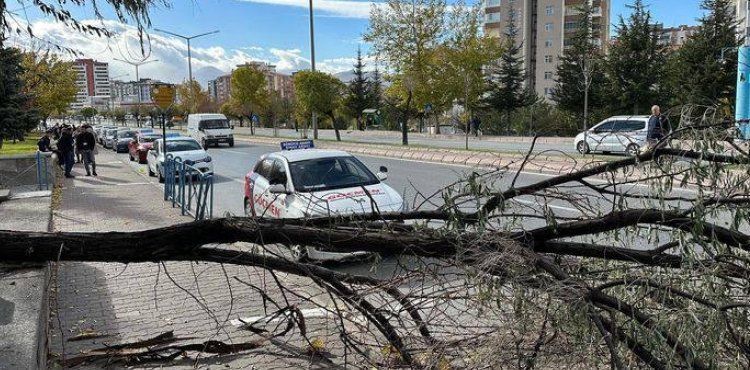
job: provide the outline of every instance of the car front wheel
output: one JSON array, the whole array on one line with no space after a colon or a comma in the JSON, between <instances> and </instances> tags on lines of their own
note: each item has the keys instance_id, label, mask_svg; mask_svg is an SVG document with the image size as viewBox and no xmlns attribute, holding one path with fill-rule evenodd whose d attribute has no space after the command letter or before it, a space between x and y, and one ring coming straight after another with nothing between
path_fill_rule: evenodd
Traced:
<instances>
[{"instance_id":1,"label":"car front wheel","mask_svg":"<svg viewBox=\"0 0 750 370\"><path fill-rule=\"evenodd\" d=\"M626 153L630 156L637 156L639 153L640 149L639 145L635 144L629 144L626 149Z\"/></svg>"},{"instance_id":2,"label":"car front wheel","mask_svg":"<svg viewBox=\"0 0 750 370\"><path fill-rule=\"evenodd\" d=\"M578 152L582 154L588 154L590 151L590 149L588 145L585 141L580 141L576 146Z\"/></svg>"}]
</instances>

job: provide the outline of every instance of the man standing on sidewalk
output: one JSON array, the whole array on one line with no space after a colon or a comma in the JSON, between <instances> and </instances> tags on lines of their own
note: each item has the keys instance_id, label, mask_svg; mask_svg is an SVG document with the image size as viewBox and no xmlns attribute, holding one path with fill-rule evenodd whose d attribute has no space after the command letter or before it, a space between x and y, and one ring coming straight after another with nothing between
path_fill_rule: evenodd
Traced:
<instances>
[{"instance_id":1,"label":"man standing on sidewalk","mask_svg":"<svg viewBox=\"0 0 750 370\"><path fill-rule=\"evenodd\" d=\"M649 117L647 131L647 139L649 150L656 149L657 144L664 138L664 135L670 131L668 120L666 116L661 115L660 108L658 105L654 105L651 109L652 115Z\"/></svg>"},{"instance_id":2,"label":"man standing on sidewalk","mask_svg":"<svg viewBox=\"0 0 750 370\"><path fill-rule=\"evenodd\" d=\"M82 132L76 137L76 148L78 152L82 157L87 176L91 176L93 169L93 175L97 177L95 158L96 140L91 126L86 125L82 127Z\"/></svg>"},{"instance_id":3,"label":"man standing on sidewalk","mask_svg":"<svg viewBox=\"0 0 750 370\"><path fill-rule=\"evenodd\" d=\"M71 130L69 126L63 128L61 137L57 143L58 149L64 166L65 178L74 178L71 172L75 160L74 151L74 142Z\"/></svg>"}]
</instances>

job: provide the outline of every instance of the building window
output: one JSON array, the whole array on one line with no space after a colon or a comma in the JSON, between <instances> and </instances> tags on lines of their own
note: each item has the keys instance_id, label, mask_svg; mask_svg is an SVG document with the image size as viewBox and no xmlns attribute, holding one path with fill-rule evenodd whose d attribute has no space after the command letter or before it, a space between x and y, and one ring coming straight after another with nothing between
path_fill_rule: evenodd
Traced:
<instances>
[{"instance_id":1,"label":"building window","mask_svg":"<svg viewBox=\"0 0 750 370\"><path fill-rule=\"evenodd\" d=\"M577 23L575 22L565 22L564 27L565 30L567 31L576 29L577 25Z\"/></svg>"},{"instance_id":2,"label":"building window","mask_svg":"<svg viewBox=\"0 0 750 370\"><path fill-rule=\"evenodd\" d=\"M544 72L544 79L547 80L552 80L553 78L553 72L547 71L548 72Z\"/></svg>"},{"instance_id":3,"label":"building window","mask_svg":"<svg viewBox=\"0 0 750 370\"><path fill-rule=\"evenodd\" d=\"M545 47L547 48L551 48L553 44L553 41L551 39L547 39L545 42Z\"/></svg>"},{"instance_id":4,"label":"building window","mask_svg":"<svg viewBox=\"0 0 750 370\"><path fill-rule=\"evenodd\" d=\"M553 56L551 55L545 55L544 60L545 63L549 64L553 62Z\"/></svg>"},{"instance_id":5,"label":"building window","mask_svg":"<svg viewBox=\"0 0 750 370\"><path fill-rule=\"evenodd\" d=\"M493 7L500 6L501 4L501 0L486 0L486 6L489 7Z\"/></svg>"},{"instance_id":6,"label":"building window","mask_svg":"<svg viewBox=\"0 0 750 370\"><path fill-rule=\"evenodd\" d=\"M553 30L553 24L551 23L546 23L544 27L545 31L549 32Z\"/></svg>"},{"instance_id":7,"label":"building window","mask_svg":"<svg viewBox=\"0 0 750 370\"><path fill-rule=\"evenodd\" d=\"M547 7L546 5L546 15L548 16L552 16L554 13L554 7L552 5L548 5Z\"/></svg>"},{"instance_id":8,"label":"building window","mask_svg":"<svg viewBox=\"0 0 750 370\"><path fill-rule=\"evenodd\" d=\"M491 23L500 22L501 18L501 16L500 12L494 12L490 13L487 13L485 18L486 22L487 23Z\"/></svg>"}]
</instances>

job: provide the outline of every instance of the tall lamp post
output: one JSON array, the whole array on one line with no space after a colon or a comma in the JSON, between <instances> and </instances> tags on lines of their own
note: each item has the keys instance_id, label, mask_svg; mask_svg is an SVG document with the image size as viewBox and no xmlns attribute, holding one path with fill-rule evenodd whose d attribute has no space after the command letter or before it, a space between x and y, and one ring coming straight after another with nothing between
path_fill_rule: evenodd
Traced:
<instances>
[{"instance_id":1,"label":"tall lamp post","mask_svg":"<svg viewBox=\"0 0 750 370\"><path fill-rule=\"evenodd\" d=\"M133 62L122 59L114 58L114 60L128 64L129 64L135 67L136 79L136 86L138 90L137 92L136 111L136 126L140 128L140 119L141 97L141 89L139 75L139 67L146 64L159 61L158 59L150 60L146 60L138 62Z\"/></svg>"},{"instance_id":2,"label":"tall lamp post","mask_svg":"<svg viewBox=\"0 0 750 370\"><path fill-rule=\"evenodd\" d=\"M161 32L170 35L184 39L187 42L188 58L189 82L192 83L193 79L192 70L191 42L191 40L201 37L210 35L215 34L220 32L219 30L215 30L210 32L189 36L179 34L164 30L163 29L155 28L155 31ZM192 96L192 84L189 91Z\"/></svg>"},{"instance_id":3,"label":"tall lamp post","mask_svg":"<svg viewBox=\"0 0 750 370\"><path fill-rule=\"evenodd\" d=\"M309 0L309 10L310 32L311 58L311 70L314 71L316 70L315 61L315 54L314 31L314 21L313 4L313 0ZM317 115L315 111L313 111L312 114L313 138L316 140L318 139L318 130ZM332 123L335 125L335 122Z\"/></svg>"}]
</instances>

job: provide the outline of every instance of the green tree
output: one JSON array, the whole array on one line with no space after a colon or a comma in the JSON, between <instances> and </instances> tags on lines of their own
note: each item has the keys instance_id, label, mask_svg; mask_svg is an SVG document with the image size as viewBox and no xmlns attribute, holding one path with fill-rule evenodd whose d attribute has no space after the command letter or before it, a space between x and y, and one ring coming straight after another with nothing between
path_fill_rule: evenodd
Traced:
<instances>
[{"instance_id":1,"label":"green tree","mask_svg":"<svg viewBox=\"0 0 750 370\"><path fill-rule=\"evenodd\" d=\"M124 122L126 117L127 113L124 109L120 108L115 108L112 112L112 116L116 122Z\"/></svg>"},{"instance_id":2,"label":"green tree","mask_svg":"<svg viewBox=\"0 0 750 370\"><path fill-rule=\"evenodd\" d=\"M376 66L373 72L372 79L368 88L368 99L370 108L376 109L380 109L382 106L382 97L383 91L382 82L382 78L381 74L377 65Z\"/></svg>"},{"instance_id":3,"label":"green tree","mask_svg":"<svg viewBox=\"0 0 750 370\"><path fill-rule=\"evenodd\" d=\"M203 90L198 82L194 80L190 81L187 81L177 86L176 93L179 100L179 108L187 114L202 112L209 103L210 99L209 100L208 92Z\"/></svg>"},{"instance_id":4,"label":"green tree","mask_svg":"<svg viewBox=\"0 0 750 370\"><path fill-rule=\"evenodd\" d=\"M337 120L336 111L341 107L343 98L343 93L345 86L338 78L323 72L306 70L298 72L294 75L295 94L297 98L298 106L304 115L314 112L326 116L330 118L334 129L337 141L341 141L339 129L340 122Z\"/></svg>"},{"instance_id":5,"label":"green tree","mask_svg":"<svg viewBox=\"0 0 750 370\"><path fill-rule=\"evenodd\" d=\"M737 54L732 50L742 45L742 39L737 36L738 22L733 15L733 2L729 0L703 0L701 7L705 12L700 19L700 30L689 38L675 56L675 63L668 69L673 77L671 81L675 96L679 96L681 103L688 103L706 105L713 105L723 101L734 102L735 96L737 74ZM721 61L722 49L726 48L724 57Z\"/></svg>"},{"instance_id":6,"label":"green tree","mask_svg":"<svg viewBox=\"0 0 750 370\"><path fill-rule=\"evenodd\" d=\"M84 117L84 119L88 122L98 113L96 109L92 107L85 107L80 110L80 114Z\"/></svg>"},{"instance_id":7,"label":"green tree","mask_svg":"<svg viewBox=\"0 0 750 370\"><path fill-rule=\"evenodd\" d=\"M490 64L488 76L488 89L484 101L486 106L501 113L504 118L504 125L506 133L510 127L510 114L518 108L530 105L534 100L533 95L525 86L526 73L523 65L522 42L519 38L515 11L510 11L508 17L508 24L502 44L504 50L497 62Z\"/></svg>"},{"instance_id":8,"label":"green tree","mask_svg":"<svg viewBox=\"0 0 750 370\"><path fill-rule=\"evenodd\" d=\"M75 101L75 97L78 90L76 83L77 74L72 67L72 63L60 60L57 56L48 52L40 53L26 52L23 56L23 69L24 93L31 97L33 106L37 108L45 126L49 117L53 115L61 115L67 112L71 103Z\"/></svg>"},{"instance_id":9,"label":"green tree","mask_svg":"<svg viewBox=\"0 0 750 370\"><path fill-rule=\"evenodd\" d=\"M253 116L264 109L268 103L269 97L265 75L257 68L253 66L242 66L232 72L231 81L231 97L232 103L236 108L238 113L248 118L250 122L251 134L254 134L254 129Z\"/></svg>"},{"instance_id":10,"label":"green tree","mask_svg":"<svg viewBox=\"0 0 750 370\"><path fill-rule=\"evenodd\" d=\"M650 12L641 0L635 0L634 5L627 5L633 12L626 21L621 15L616 30L617 34L616 41L610 48L606 65L606 69L609 81L607 85L607 100L610 104L611 112L617 114L640 114L648 111L649 107L659 100L660 79L663 74L666 57L665 49L658 45L658 33Z\"/></svg>"},{"instance_id":11,"label":"green tree","mask_svg":"<svg viewBox=\"0 0 750 370\"><path fill-rule=\"evenodd\" d=\"M361 49L357 48L357 60L354 66L354 78L349 84L348 89L348 93L345 100L345 105L349 115L356 118L357 125L357 129L364 130L364 127L362 119L363 115L362 111L367 108L371 108L371 98L369 94L370 86L370 82L364 70L365 66L362 57Z\"/></svg>"},{"instance_id":12,"label":"green tree","mask_svg":"<svg viewBox=\"0 0 750 370\"><path fill-rule=\"evenodd\" d=\"M604 58L602 50L596 40L599 40L599 36L594 30L592 8L587 2L578 7L577 11L579 16L574 34L570 39L570 43L564 54L560 56L560 60L557 69L556 86L552 93L552 100L557 103L558 108L568 112L584 122L584 126L588 129L589 115L590 110L600 111L605 105L606 77L604 71Z\"/></svg>"},{"instance_id":13,"label":"green tree","mask_svg":"<svg viewBox=\"0 0 750 370\"><path fill-rule=\"evenodd\" d=\"M435 50L440 44L446 29L444 22L446 11L446 0L387 0L382 6L372 7L369 28L363 39L371 43L375 53L394 72L389 78L391 84L384 98L399 111L403 145L408 145L408 122L417 112L416 107L425 106L432 94L431 82L435 79L432 74L439 72L432 65Z\"/></svg>"},{"instance_id":14,"label":"green tree","mask_svg":"<svg viewBox=\"0 0 750 370\"><path fill-rule=\"evenodd\" d=\"M5 48L0 46L0 149L5 139L18 140L23 140L27 132L37 127L39 120L38 112L32 105L31 97L24 93L24 82L22 78L24 71L22 64L22 53L16 48Z\"/></svg>"}]
</instances>

